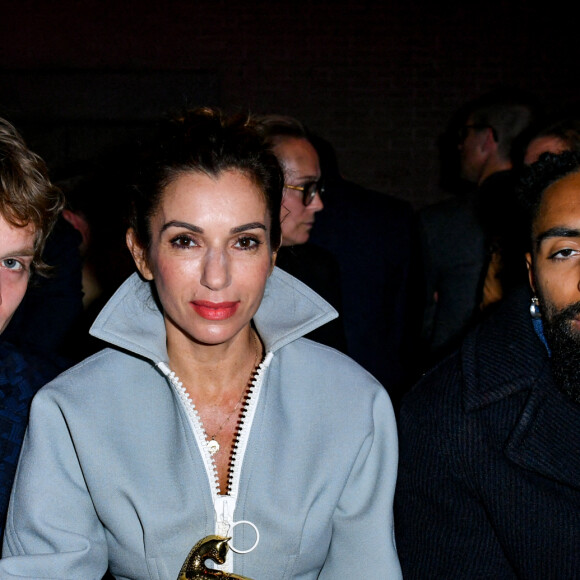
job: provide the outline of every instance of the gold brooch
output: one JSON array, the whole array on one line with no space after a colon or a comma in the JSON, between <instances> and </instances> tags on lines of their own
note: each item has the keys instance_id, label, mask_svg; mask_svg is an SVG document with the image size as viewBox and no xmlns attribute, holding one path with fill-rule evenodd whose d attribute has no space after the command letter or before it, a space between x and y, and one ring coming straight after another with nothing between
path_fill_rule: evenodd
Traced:
<instances>
[{"instance_id":1,"label":"gold brooch","mask_svg":"<svg viewBox=\"0 0 580 580\"><path fill-rule=\"evenodd\" d=\"M232 539L214 535L209 535L196 543L189 553L179 573L177 580L205 580L213 578L225 578L241 580L252 580L249 578L213 569L207 568L205 561L209 559L218 564L225 564L227 553L229 548L228 541Z\"/></svg>"}]
</instances>

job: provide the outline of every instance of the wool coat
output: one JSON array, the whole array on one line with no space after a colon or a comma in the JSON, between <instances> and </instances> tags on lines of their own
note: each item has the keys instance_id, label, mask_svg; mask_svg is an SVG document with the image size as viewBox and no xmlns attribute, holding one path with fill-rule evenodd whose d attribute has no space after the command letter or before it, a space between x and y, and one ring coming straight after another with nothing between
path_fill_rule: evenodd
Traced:
<instances>
[{"instance_id":1,"label":"wool coat","mask_svg":"<svg viewBox=\"0 0 580 580\"><path fill-rule=\"evenodd\" d=\"M400 419L400 466L395 503L397 545L405 578L484 578L567 579L580 578L580 405L561 393L554 383L547 349L535 331L528 311L529 292L519 291L502 303L492 315L467 336L460 350L437 366L409 393L403 403Z\"/></svg>"}]
</instances>

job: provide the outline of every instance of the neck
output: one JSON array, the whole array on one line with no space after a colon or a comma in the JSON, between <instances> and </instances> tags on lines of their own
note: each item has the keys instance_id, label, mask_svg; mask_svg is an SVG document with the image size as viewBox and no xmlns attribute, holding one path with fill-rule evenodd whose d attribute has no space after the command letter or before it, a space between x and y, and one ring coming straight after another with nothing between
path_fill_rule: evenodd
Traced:
<instances>
[{"instance_id":1,"label":"neck","mask_svg":"<svg viewBox=\"0 0 580 580\"><path fill-rule=\"evenodd\" d=\"M180 378L187 389L213 397L227 396L230 390L238 390L240 377L248 377L255 365L257 360L261 360L261 344L254 330L249 325L228 343L213 345L202 344L189 340L173 343L169 339L167 347L170 367Z\"/></svg>"},{"instance_id":2,"label":"neck","mask_svg":"<svg viewBox=\"0 0 580 580\"><path fill-rule=\"evenodd\" d=\"M479 178L478 185L482 185L483 181L493 174L502 171L511 169L512 165L511 161L502 159L497 157L492 157L494 158L490 158L483 168Z\"/></svg>"}]
</instances>

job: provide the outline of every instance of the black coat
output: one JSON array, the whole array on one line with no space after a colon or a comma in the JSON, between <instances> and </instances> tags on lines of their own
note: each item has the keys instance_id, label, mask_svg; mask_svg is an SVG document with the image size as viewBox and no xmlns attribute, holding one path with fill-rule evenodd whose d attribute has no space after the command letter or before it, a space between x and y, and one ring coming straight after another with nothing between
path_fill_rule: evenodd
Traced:
<instances>
[{"instance_id":1,"label":"black coat","mask_svg":"<svg viewBox=\"0 0 580 580\"><path fill-rule=\"evenodd\" d=\"M305 335L307 338L334 348L348 354L346 337L342 316L342 306L340 272L338 264L331 253L322 248L310 243L279 248L275 265L295 277L316 292L338 311L339 317L327 323Z\"/></svg>"},{"instance_id":2,"label":"black coat","mask_svg":"<svg viewBox=\"0 0 580 580\"><path fill-rule=\"evenodd\" d=\"M414 215L410 203L370 190L342 178L326 182L326 191L323 198L325 207L317 216L311 236L313 242L331 252L339 263L342 289L342 315L349 355L378 379L387 390L396 405L402 391L408 388L411 376L415 377L416 360L411 360L411 352L419 332L420 315L419 308L420 293L417 281L418 265L413 261L419 251L414 244Z\"/></svg>"},{"instance_id":3,"label":"black coat","mask_svg":"<svg viewBox=\"0 0 580 580\"><path fill-rule=\"evenodd\" d=\"M508 578L567 579L580 578L580 406L561 393L554 384L546 349L534 331L528 311L529 293L518 292L501 304L495 313L468 335L459 352L442 362L409 393L403 403L400 418L400 470L395 502L397 544L405 578Z\"/></svg>"}]
</instances>

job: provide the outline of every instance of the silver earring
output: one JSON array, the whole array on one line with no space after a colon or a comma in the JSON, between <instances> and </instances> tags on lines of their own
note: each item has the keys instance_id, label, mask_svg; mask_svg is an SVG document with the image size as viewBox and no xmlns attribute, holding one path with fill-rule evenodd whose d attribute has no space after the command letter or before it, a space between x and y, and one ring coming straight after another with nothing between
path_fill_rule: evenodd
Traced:
<instances>
[{"instance_id":1,"label":"silver earring","mask_svg":"<svg viewBox=\"0 0 580 580\"><path fill-rule=\"evenodd\" d=\"M534 297L531 298L531 303L529 309L532 319L539 319L541 318L541 314L539 306L539 302L538 298L534 296Z\"/></svg>"}]
</instances>

